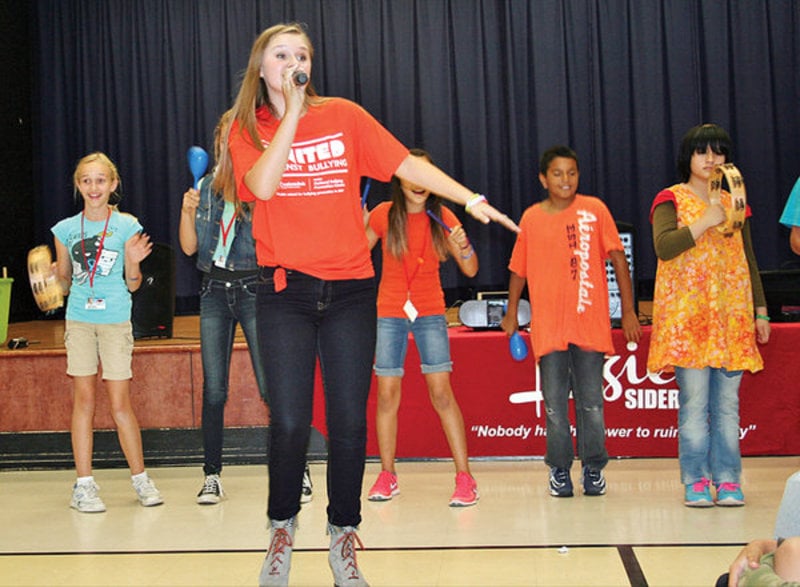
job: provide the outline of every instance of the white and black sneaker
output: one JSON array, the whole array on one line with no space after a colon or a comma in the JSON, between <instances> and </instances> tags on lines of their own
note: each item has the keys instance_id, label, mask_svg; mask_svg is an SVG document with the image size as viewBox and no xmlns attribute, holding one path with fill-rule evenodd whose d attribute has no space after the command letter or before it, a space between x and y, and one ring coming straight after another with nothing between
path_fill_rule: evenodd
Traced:
<instances>
[{"instance_id":1,"label":"white and black sneaker","mask_svg":"<svg viewBox=\"0 0 800 587\"><path fill-rule=\"evenodd\" d=\"M196 503L203 505L211 505L219 503L225 496L222 486L220 478L218 474L213 474L209 475L206 475L203 486L197 496Z\"/></svg>"},{"instance_id":2,"label":"white and black sneaker","mask_svg":"<svg viewBox=\"0 0 800 587\"><path fill-rule=\"evenodd\" d=\"M309 503L313 498L313 484L311 479L310 472L308 465L306 464L303 477L302 483L302 487L300 499L301 504Z\"/></svg>"},{"instance_id":3,"label":"white and black sneaker","mask_svg":"<svg viewBox=\"0 0 800 587\"><path fill-rule=\"evenodd\" d=\"M555 497L573 497L573 485L570 477L570 473L569 469L550 467L549 484L549 490L551 495Z\"/></svg>"},{"instance_id":4,"label":"white and black sneaker","mask_svg":"<svg viewBox=\"0 0 800 587\"><path fill-rule=\"evenodd\" d=\"M606 494L606 481L601 470L588 468L585 465L582 470L582 482L584 490L584 495L591 496L598 496Z\"/></svg>"}]
</instances>

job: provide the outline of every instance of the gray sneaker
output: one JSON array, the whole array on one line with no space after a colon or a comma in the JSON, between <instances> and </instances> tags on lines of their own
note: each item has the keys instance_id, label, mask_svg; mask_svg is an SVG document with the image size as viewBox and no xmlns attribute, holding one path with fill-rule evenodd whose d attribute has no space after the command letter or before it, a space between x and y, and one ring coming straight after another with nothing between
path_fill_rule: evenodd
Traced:
<instances>
[{"instance_id":1,"label":"gray sneaker","mask_svg":"<svg viewBox=\"0 0 800 587\"><path fill-rule=\"evenodd\" d=\"M362 549L364 548L356 533L356 528L351 526L341 527L328 524L328 532L331 537L329 556L329 563L334 577L335 587L370 587L363 577L358 567L356 557L356 545Z\"/></svg>"},{"instance_id":2,"label":"gray sneaker","mask_svg":"<svg viewBox=\"0 0 800 587\"><path fill-rule=\"evenodd\" d=\"M259 587L273 586L288 587L294 536L296 527L296 517L281 521L271 520L271 539L270 546L263 563L259 577Z\"/></svg>"},{"instance_id":3,"label":"gray sneaker","mask_svg":"<svg viewBox=\"0 0 800 587\"><path fill-rule=\"evenodd\" d=\"M313 484L311 479L310 472L308 465L306 464L303 477L302 483L302 487L300 499L301 504L309 503L313 498Z\"/></svg>"},{"instance_id":4,"label":"gray sneaker","mask_svg":"<svg viewBox=\"0 0 800 587\"><path fill-rule=\"evenodd\" d=\"M93 481L88 483L78 484L74 484L70 507L82 513L97 513L106 511L106 507L98 494L99 486Z\"/></svg>"},{"instance_id":5,"label":"gray sneaker","mask_svg":"<svg viewBox=\"0 0 800 587\"><path fill-rule=\"evenodd\" d=\"M144 478L133 482L133 486L137 494L138 499L141 505L145 507L149 507L159 505L163 503L163 498L153 482L147 475Z\"/></svg>"}]
</instances>

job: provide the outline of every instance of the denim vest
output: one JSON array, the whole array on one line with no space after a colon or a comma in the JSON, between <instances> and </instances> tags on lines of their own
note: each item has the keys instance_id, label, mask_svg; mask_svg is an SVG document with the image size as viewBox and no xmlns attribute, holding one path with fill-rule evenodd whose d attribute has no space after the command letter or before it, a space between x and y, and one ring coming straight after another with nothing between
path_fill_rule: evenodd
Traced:
<instances>
[{"instance_id":1,"label":"denim vest","mask_svg":"<svg viewBox=\"0 0 800 587\"><path fill-rule=\"evenodd\" d=\"M212 189L213 176L207 175L200 182L199 190L200 194L200 202L196 211L195 224L198 242L197 257L197 268L201 271L207 273L211 271L213 262L213 257L220 235L220 223L224 208L224 198L214 193ZM235 236L228 254L225 269L233 271L258 270L255 248L255 243L252 236L252 211L246 210L243 218L238 217L235 221Z\"/></svg>"}]
</instances>

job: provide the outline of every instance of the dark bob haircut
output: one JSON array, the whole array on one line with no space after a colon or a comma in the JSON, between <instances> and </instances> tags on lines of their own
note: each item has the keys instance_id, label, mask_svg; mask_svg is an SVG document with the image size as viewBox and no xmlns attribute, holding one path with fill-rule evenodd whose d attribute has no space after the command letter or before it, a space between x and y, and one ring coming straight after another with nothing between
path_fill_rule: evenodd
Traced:
<instances>
[{"instance_id":1,"label":"dark bob haircut","mask_svg":"<svg viewBox=\"0 0 800 587\"><path fill-rule=\"evenodd\" d=\"M709 146L715 154L725 155L725 161L730 163L732 152L732 141L727 132L721 127L715 124L702 124L692 128L683 136L677 161L677 169L678 177L681 182L688 182L691 172L691 158L696 153L705 153Z\"/></svg>"},{"instance_id":2,"label":"dark bob haircut","mask_svg":"<svg viewBox=\"0 0 800 587\"><path fill-rule=\"evenodd\" d=\"M579 170L579 163L577 153L569 147L561 145L557 145L549 148L543 153L540 160L539 169L541 174L546 176L549 166L553 159L560 157L574 159L576 166Z\"/></svg>"}]
</instances>

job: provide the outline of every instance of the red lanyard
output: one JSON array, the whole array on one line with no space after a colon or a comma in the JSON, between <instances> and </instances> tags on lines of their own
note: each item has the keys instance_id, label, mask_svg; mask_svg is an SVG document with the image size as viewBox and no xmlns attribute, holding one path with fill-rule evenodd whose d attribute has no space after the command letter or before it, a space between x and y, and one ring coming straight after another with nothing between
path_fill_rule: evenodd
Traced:
<instances>
[{"instance_id":1,"label":"red lanyard","mask_svg":"<svg viewBox=\"0 0 800 587\"><path fill-rule=\"evenodd\" d=\"M81 216L81 244L83 257L83 261L86 265L87 272L89 273L89 277L90 287L93 287L93 281L99 264L99 260L101 256L111 214L111 208L108 208L108 213L94 262L91 269L86 258L86 253L84 237L84 224L85 210Z\"/></svg>"},{"instance_id":2,"label":"red lanyard","mask_svg":"<svg viewBox=\"0 0 800 587\"><path fill-rule=\"evenodd\" d=\"M423 242L419 256L417 257L413 272L409 275L408 269L404 257L403 266L406 278L408 294L410 299L411 284L423 263L424 263L424 254L427 248L430 237L430 230L428 226L426 226L425 235L423 239ZM410 249L410 242L409 247Z\"/></svg>"},{"instance_id":3,"label":"red lanyard","mask_svg":"<svg viewBox=\"0 0 800 587\"><path fill-rule=\"evenodd\" d=\"M235 209L228 224L226 228L221 217L220 224L221 232L222 236L223 246L226 246L226 242L232 226L236 217Z\"/></svg>"}]
</instances>

